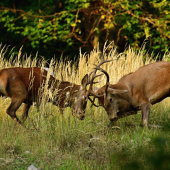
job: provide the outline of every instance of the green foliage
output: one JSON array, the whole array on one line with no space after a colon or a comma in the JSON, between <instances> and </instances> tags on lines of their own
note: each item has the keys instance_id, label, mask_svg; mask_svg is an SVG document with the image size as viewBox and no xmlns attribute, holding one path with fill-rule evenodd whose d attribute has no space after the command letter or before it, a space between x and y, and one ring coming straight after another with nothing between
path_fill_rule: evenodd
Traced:
<instances>
[{"instance_id":1,"label":"green foliage","mask_svg":"<svg viewBox=\"0 0 170 170\"><path fill-rule=\"evenodd\" d=\"M16 8L18 9L13 8L9 8L9 2L7 1L0 4L1 6L0 19L1 17L0 24L7 30L6 34L11 33L13 38L20 37L20 39L24 39L22 43L25 44L30 43L32 48L38 50L36 49L41 49L47 45L52 45L53 43L57 44L59 42L66 46L59 46L58 50L64 51L71 46L76 44L72 35L72 29L80 23L82 22L77 18L76 22L76 16L77 10L84 7L88 7L88 4L86 0L82 1L78 0L76 1L68 0L58 4L55 6L56 1L52 0L47 2L35 1L34 2L27 0L26 2L30 5L26 7L21 4ZM57 5L61 5L62 10L58 12ZM4 43L7 42L2 39L1 41Z\"/></svg>"},{"instance_id":2,"label":"green foliage","mask_svg":"<svg viewBox=\"0 0 170 170\"><path fill-rule=\"evenodd\" d=\"M112 1L108 7L112 12L109 16L107 15L103 18L107 19L108 24L108 28L112 20L116 20L116 24L119 24L122 29L122 34L131 45L139 48L141 45L141 40L143 41L144 39L149 37L150 43L150 48L155 51L158 52L165 52L168 48L170 36L170 24L169 26L170 20L169 22L170 14L170 6L167 0L161 1L154 0L150 1L151 0L143 1L129 1L121 0L116 2ZM109 1L105 1L108 3L109 5Z\"/></svg>"},{"instance_id":3,"label":"green foliage","mask_svg":"<svg viewBox=\"0 0 170 170\"><path fill-rule=\"evenodd\" d=\"M168 49L170 36L170 8L169 1L167 0L160 1L156 0L137 1L123 0L118 1L112 0L91 1L87 0L66 0L61 2L58 0L40 1L42 0L35 1L27 0L18 4L17 0L11 1L6 0L0 3L0 29L3 34L0 40L1 42L18 46L24 44L26 48L34 52L38 50L41 55L48 55L44 58L51 58L55 54L65 53L73 56L77 53L80 46L86 46L91 43L90 40L94 38L95 33L103 35L104 32L106 37L100 37L104 40L114 36L110 33L109 35L109 30L118 26L115 42L119 43L122 37L124 41L123 47L127 41L132 47L140 48L142 42L149 37L148 47L153 51L157 53L159 52L163 53ZM88 19L84 20L87 15ZM87 52L87 49L83 50ZM76 52L73 51L74 48Z\"/></svg>"}]
</instances>

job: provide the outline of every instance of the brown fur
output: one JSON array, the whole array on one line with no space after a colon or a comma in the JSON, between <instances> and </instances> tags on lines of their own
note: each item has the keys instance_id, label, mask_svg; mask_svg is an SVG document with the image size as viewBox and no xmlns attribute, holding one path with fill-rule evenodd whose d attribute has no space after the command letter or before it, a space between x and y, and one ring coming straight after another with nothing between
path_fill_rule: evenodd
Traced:
<instances>
[{"instance_id":1,"label":"brown fur","mask_svg":"<svg viewBox=\"0 0 170 170\"><path fill-rule=\"evenodd\" d=\"M7 114L16 121L21 124L22 124L20 120L17 118L16 113L17 109L19 108L22 103L24 103L23 116L22 114L23 121L27 118L29 109L33 102L37 102L37 105L39 105L41 101L41 99L39 93L39 89L45 85L47 75L47 71L43 69L41 71L41 69L37 67L31 68L26 68L16 67L14 68L8 68L0 70L0 95L2 96L6 96L10 98L11 98L11 103L7 110ZM89 75L85 75L82 81L82 85L77 85L66 81L59 82L61 81L57 80L52 76L50 76L50 78L48 82L48 88L52 90L52 94L58 88L58 92L55 97L55 100L51 101L54 102L52 103L60 107L60 111L63 112L63 108L66 107L65 104L65 100L67 99L67 107L68 106L72 106L73 110L73 112L76 112L78 118L83 119L84 112L87 101L81 105L84 109L79 109L81 100L83 96L82 93L85 95L85 91L87 90L82 87L86 87L87 80ZM67 92L69 92L69 97L67 98L66 95Z\"/></svg>"},{"instance_id":2,"label":"brown fur","mask_svg":"<svg viewBox=\"0 0 170 170\"><path fill-rule=\"evenodd\" d=\"M136 71L130 74L124 76L115 84L111 84L107 89L107 94L105 94L105 86L98 89L97 94L100 95L105 95L98 98L100 103L105 109L112 123L122 117L134 114L136 114L138 110L142 110L142 122L147 128L148 124L148 120L151 107L153 104L157 103L170 96L170 62L160 61L162 62L157 62L143 66ZM120 90L121 91L116 93L116 90Z\"/></svg>"}]
</instances>

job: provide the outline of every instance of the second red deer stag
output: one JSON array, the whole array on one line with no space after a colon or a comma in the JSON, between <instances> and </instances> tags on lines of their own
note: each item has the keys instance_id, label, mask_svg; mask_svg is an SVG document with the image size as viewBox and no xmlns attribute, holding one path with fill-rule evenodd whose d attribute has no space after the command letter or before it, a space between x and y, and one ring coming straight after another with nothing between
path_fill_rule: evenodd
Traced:
<instances>
[{"instance_id":1,"label":"second red deer stag","mask_svg":"<svg viewBox=\"0 0 170 170\"><path fill-rule=\"evenodd\" d=\"M170 62L160 61L143 66L136 71L132 73L128 74L124 76L115 84L109 84L109 74L104 70L98 66L95 68L105 74L107 78L106 85L98 89L94 96L98 98L100 103L105 109L111 122L110 123L110 127L116 121L120 118L135 114L140 110L142 111L142 123L147 129L148 125L148 121L150 112L152 105L161 101L167 97L170 97L170 75L169 77L170 69Z\"/></svg>"},{"instance_id":2,"label":"second red deer stag","mask_svg":"<svg viewBox=\"0 0 170 170\"><path fill-rule=\"evenodd\" d=\"M37 105L39 105L41 101L39 94L39 89L45 86L46 81L47 77L47 71L43 69L37 67L29 68L13 67L15 68L7 68L0 70L0 96L5 96L11 98L11 103L6 112L13 119L20 124L23 123L17 118L16 113L17 109L24 103L24 107L22 116L23 122L27 118L29 109L33 102L37 102ZM53 104L59 106L61 112L63 112L63 108L68 106L72 107L73 111L79 119L83 119L86 106L89 94L89 90L85 89L87 85L94 80L94 75L90 82L88 74L87 73L82 80L81 85L77 85L66 81L59 82L61 81L57 80L51 75L48 82L47 88L51 90L52 94L57 88L58 92L54 97ZM92 87L92 82L91 85Z\"/></svg>"}]
</instances>

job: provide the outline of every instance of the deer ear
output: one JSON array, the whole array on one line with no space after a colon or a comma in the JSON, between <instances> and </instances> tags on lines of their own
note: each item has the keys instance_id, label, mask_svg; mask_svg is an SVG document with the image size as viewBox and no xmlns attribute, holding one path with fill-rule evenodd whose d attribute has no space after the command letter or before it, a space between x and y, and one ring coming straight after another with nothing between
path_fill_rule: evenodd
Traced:
<instances>
[{"instance_id":1,"label":"deer ear","mask_svg":"<svg viewBox=\"0 0 170 170\"><path fill-rule=\"evenodd\" d=\"M108 90L106 90L112 94L121 94L129 92L128 90L122 90L116 89L108 88Z\"/></svg>"},{"instance_id":2,"label":"deer ear","mask_svg":"<svg viewBox=\"0 0 170 170\"><path fill-rule=\"evenodd\" d=\"M83 78L81 82L81 85L83 89L86 89L86 85L88 81L88 74L86 74Z\"/></svg>"}]
</instances>

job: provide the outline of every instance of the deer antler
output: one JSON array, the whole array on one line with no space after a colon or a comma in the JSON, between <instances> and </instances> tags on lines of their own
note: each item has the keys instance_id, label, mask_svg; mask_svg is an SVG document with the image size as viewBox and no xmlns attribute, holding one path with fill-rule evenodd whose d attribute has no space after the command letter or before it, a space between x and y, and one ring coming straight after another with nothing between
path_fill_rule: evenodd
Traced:
<instances>
[{"instance_id":1,"label":"deer antler","mask_svg":"<svg viewBox=\"0 0 170 170\"><path fill-rule=\"evenodd\" d=\"M95 98L94 96L93 101L89 96L88 98L92 104L91 104L90 108L91 107L94 105L95 107L99 107L101 105L97 105L93 102L95 102Z\"/></svg>"},{"instance_id":2,"label":"deer antler","mask_svg":"<svg viewBox=\"0 0 170 170\"><path fill-rule=\"evenodd\" d=\"M95 78L99 77L100 76L104 74L95 75L97 74L93 73L96 71L92 71L89 75L88 79L88 83L87 81L86 85L90 84L89 88L87 92L88 96L91 94L97 97L101 97L98 95L92 90L93 84L99 83L101 80L96 82L93 82ZM90 76L93 72L92 78L90 81Z\"/></svg>"},{"instance_id":3,"label":"deer antler","mask_svg":"<svg viewBox=\"0 0 170 170\"><path fill-rule=\"evenodd\" d=\"M107 95L107 90L110 84L109 81L110 77L109 79L109 74L103 69L97 66L96 68L95 66L95 69L99 70L105 74L107 79L106 82L105 92Z\"/></svg>"},{"instance_id":4,"label":"deer antler","mask_svg":"<svg viewBox=\"0 0 170 170\"><path fill-rule=\"evenodd\" d=\"M96 67L93 69L95 69L92 73L91 71L91 75L93 72L92 80L91 78L90 85L88 93L90 94L90 92L93 96L99 98L97 97L101 97L101 95L97 95L93 90L92 86L94 85L92 84L96 84L92 81L94 81L94 78L96 78L96 74L97 70L99 70L103 72L107 77L106 88L105 90L106 92L109 85L109 77L108 73L104 70L100 68L101 65L108 62L112 61L114 60L105 60L104 57L106 51L113 42L113 40L105 49L105 46L104 47L104 48L102 56L101 61L98 65L94 64ZM95 99L95 97L93 100L89 100L92 102L92 105L96 105L94 103ZM108 42L104 43L106 44Z\"/></svg>"},{"instance_id":5,"label":"deer antler","mask_svg":"<svg viewBox=\"0 0 170 170\"><path fill-rule=\"evenodd\" d=\"M104 47L104 48L102 56L101 61L98 65L94 64L96 67L93 69L95 69L93 75L95 75L97 71L97 70L101 70L99 69L101 65L108 62L113 61L113 59L111 60L105 60L104 57L106 51L113 42L113 40L105 49L105 46ZM109 81L109 76L106 72L107 71L102 70L105 71L102 73L106 74L105 73L107 74L108 83ZM104 43L106 44L108 42ZM92 73L91 72L91 74L92 74Z\"/></svg>"},{"instance_id":6,"label":"deer antler","mask_svg":"<svg viewBox=\"0 0 170 170\"><path fill-rule=\"evenodd\" d=\"M92 81L94 85L95 84L101 82L101 80L96 82L93 82L93 81L95 78L100 76L104 74L97 75L93 74L92 79L90 81L90 77L93 72L94 74L94 71L93 71L89 73L88 78L88 82L85 84L87 85L91 84Z\"/></svg>"},{"instance_id":7,"label":"deer antler","mask_svg":"<svg viewBox=\"0 0 170 170\"><path fill-rule=\"evenodd\" d=\"M112 60L106 60L105 61L104 56L106 52L109 47L114 41L112 41L105 49L105 45L106 45L107 41L106 42L104 46L103 51L103 52L102 56L101 61L98 65L94 64L94 65L99 67L103 64L107 62L114 61ZM96 71L97 71L97 70L96 69ZM96 73L96 72L95 71L95 73Z\"/></svg>"}]
</instances>

